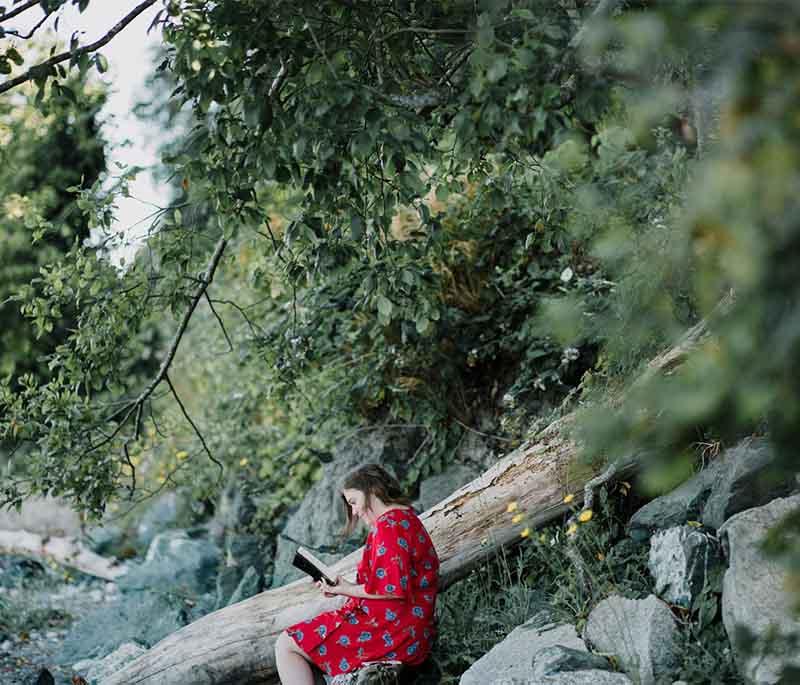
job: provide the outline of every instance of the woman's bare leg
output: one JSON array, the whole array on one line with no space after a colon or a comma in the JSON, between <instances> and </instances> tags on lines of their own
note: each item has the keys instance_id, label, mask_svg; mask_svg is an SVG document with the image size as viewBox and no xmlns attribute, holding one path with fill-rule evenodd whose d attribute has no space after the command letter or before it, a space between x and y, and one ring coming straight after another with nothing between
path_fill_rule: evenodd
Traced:
<instances>
[{"instance_id":1,"label":"woman's bare leg","mask_svg":"<svg viewBox=\"0 0 800 685\"><path fill-rule=\"evenodd\" d=\"M314 685L314 677L308 657L292 638L284 630L278 637L275 644L276 663L279 677L282 685Z\"/></svg>"}]
</instances>

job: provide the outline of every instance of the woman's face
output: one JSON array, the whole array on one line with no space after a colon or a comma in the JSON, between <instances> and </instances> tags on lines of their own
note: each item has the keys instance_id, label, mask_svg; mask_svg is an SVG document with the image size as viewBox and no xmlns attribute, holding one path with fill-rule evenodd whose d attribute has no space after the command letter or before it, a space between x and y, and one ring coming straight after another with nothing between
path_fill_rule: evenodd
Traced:
<instances>
[{"instance_id":1,"label":"woman's face","mask_svg":"<svg viewBox=\"0 0 800 685\"><path fill-rule=\"evenodd\" d=\"M364 521L367 525L371 525L375 516L373 511L369 508L366 496L362 491L355 489L344 489L342 493L349 505L354 516Z\"/></svg>"}]
</instances>

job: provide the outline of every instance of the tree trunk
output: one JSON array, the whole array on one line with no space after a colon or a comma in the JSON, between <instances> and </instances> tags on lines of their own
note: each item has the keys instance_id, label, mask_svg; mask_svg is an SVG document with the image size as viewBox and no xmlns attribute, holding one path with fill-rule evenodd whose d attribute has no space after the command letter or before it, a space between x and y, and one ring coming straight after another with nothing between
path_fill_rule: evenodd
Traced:
<instances>
[{"instance_id":1,"label":"tree trunk","mask_svg":"<svg viewBox=\"0 0 800 685\"><path fill-rule=\"evenodd\" d=\"M76 539L71 537L50 537L20 530L13 531L0 531L0 554L18 555L44 559L51 559L63 565L69 566L87 574L111 581L126 573L127 567L123 564L118 564L115 560L95 554Z\"/></svg>"},{"instance_id":2,"label":"tree trunk","mask_svg":"<svg viewBox=\"0 0 800 685\"><path fill-rule=\"evenodd\" d=\"M560 518L569 509L562 501L570 492L580 502L584 484L602 470L577 462L578 448L567 435L575 414L570 414L549 425L532 441L519 447L478 478L458 490L421 516L440 557L440 589L444 589L495 554L501 546L509 546L519 542L523 525L535 529ZM273 649L276 638L289 625L340 605L345 598L324 599L311 580L301 579L282 587L270 590L206 616L168 636L143 655L106 681L102 685L259 685L277 683ZM702 322L687 332L678 345L652 361L644 375L673 371L706 333L706 323ZM338 562L332 568L352 581L355 577L355 568L363 552L359 549ZM527 513L525 523L513 524L505 509L510 501L516 501L519 509ZM617 470L616 478L631 475L638 467L637 459L630 459Z\"/></svg>"}]
</instances>

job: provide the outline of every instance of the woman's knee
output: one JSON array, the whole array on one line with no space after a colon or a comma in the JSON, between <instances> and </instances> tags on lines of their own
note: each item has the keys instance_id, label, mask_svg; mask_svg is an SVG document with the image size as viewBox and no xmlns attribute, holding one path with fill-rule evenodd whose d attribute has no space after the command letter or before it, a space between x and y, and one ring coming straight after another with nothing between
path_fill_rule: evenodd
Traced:
<instances>
[{"instance_id":1,"label":"woman's knee","mask_svg":"<svg viewBox=\"0 0 800 685\"><path fill-rule=\"evenodd\" d=\"M291 652L298 654L307 659L308 658L304 651L299 647L293 638L289 635L287 631L282 631L279 635L276 641L275 646L276 651L280 651L284 653Z\"/></svg>"},{"instance_id":2,"label":"woman's knee","mask_svg":"<svg viewBox=\"0 0 800 685\"><path fill-rule=\"evenodd\" d=\"M291 637L286 631L282 631L278 636L275 643L275 652L282 652L293 651L293 648L295 645L294 641Z\"/></svg>"}]
</instances>

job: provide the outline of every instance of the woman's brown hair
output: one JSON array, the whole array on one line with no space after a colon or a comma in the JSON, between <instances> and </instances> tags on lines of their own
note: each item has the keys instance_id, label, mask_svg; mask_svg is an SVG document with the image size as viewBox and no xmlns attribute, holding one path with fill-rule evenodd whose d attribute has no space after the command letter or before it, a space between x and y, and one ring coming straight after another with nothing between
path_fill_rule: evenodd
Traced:
<instances>
[{"instance_id":1,"label":"woman's brown hair","mask_svg":"<svg viewBox=\"0 0 800 685\"><path fill-rule=\"evenodd\" d=\"M386 504L396 504L411 505L412 501L404 492L398 480L378 464L366 464L353 470L346 475L339 490L349 489L360 490L365 496L367 505L371 505L371 497L375 496ZM350 506L343 494L341 495L344 504L347 521L342 533L343 540L349 538L357 523Z\"/></svg>"}]
</instances>

